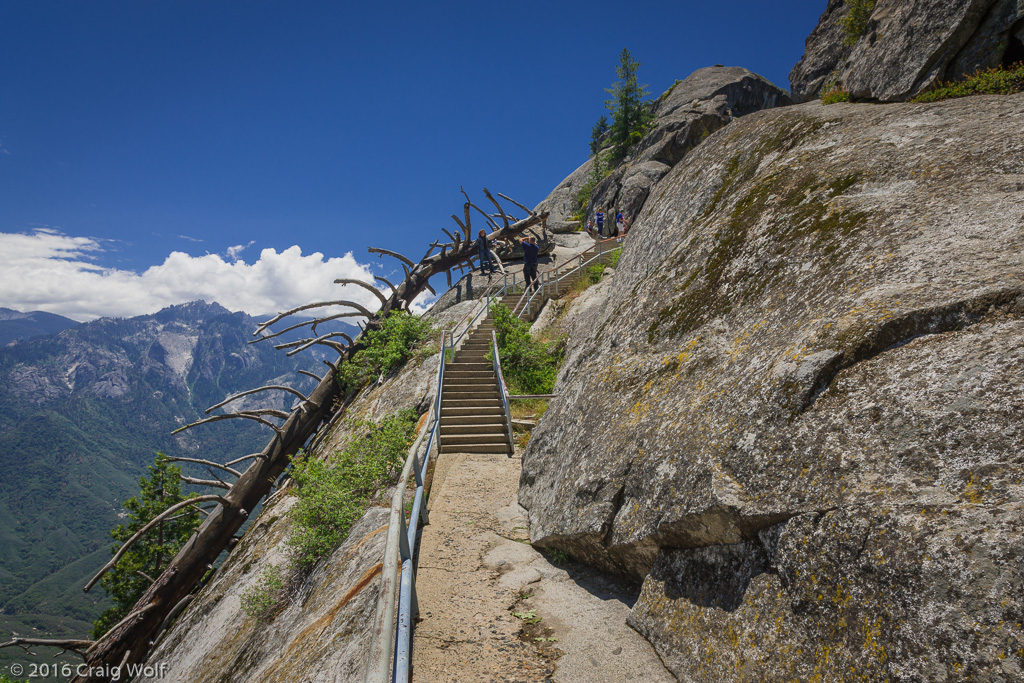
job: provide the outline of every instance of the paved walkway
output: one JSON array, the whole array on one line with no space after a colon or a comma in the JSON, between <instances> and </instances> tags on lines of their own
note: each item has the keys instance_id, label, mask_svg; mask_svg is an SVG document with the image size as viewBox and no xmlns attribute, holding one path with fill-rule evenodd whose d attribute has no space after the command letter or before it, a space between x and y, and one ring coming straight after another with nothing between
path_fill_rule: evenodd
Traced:
<instances>
[{"instance_id":1,"label":"paved walkway","mask_svg":"<svg viewBox=\"0 0 1024 683\"><path fill-rule=\"evenodd\" d=\"M570 571L553 565L529 545L526 515L516 502L521 463L519 448L512 458L496 453L443 453L435 469L430 504L430 524L423 528L417 582L421 619L413 634L413 681L558 681L647 682L674 681L646 641L624 624L632 600L610 581L576 566Z\"/></svg>"}]
</instances>

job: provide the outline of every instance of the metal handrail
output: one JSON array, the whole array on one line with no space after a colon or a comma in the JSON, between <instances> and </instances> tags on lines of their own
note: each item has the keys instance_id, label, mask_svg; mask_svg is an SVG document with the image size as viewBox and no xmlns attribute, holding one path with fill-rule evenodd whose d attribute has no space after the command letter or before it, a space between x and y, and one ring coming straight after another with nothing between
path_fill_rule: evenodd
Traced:
<instances>
[{"instance_id":1,"label":"metal handrail","mask_svg":"<svg viewBox=\"0 0 1024 683\"><path fill-rule=\"evenodd\" d=\"M436 442L440 419L441 388L443 384L447 345L442 332L441 349L437 378L436 394L427 419L410 449L392 499L379 594L376 609L366 679L367 683L386 683L390 680L407 682L410 670L411 636L412 620L418 612L415 590L413 559L416 549L417 533L421 520L425 525L429 521L424 499L424 475L429 465L431 449ZM404 515L405 495L411 473L415 476L416 486L408 527ZM422 460L420 463L419 450L429 432ZM397 581L401 567L401 581Z\"/></svg>"},{"instance_id":2,"label":"metal handrail","mask_svg":"<svg viewBox=\"0 0 1024 683\"><path fill-rule=\"evenodd\" d=\"M555 278L553 282L557 291L558 284L574 274L581 272L583 268L596 260L599 260L605 256L610 254L617 250L621 250L622 246L620 245L606 251L600 248L602 243L600 241L597 247L592 248L589 252L596 248L598 250L596 254L587 260L583 262L584 253L578 256L579 264L575 267L562 275ZM554 269L545 272L548 276L525 302L521 299L513 311L513 315L521 319L526 312L531 308L534 298L539 294L547 292L552 283L550 275Z\"/></svg>"},{"instance_id":3,"label":"metal handrail","mask_svg":"<svg viewBox=\"0 0 1024 683\"><path fill-rule=\"evenodd\" d=\"M513 433L508 396L508 391L503 376L496 337L496 333L493 329L491 332L492 340L493 368L499 383L499 391L501 396L506 419L510 450L509 457L511 458L514 451Z\"/></svg>"}]
</instances>

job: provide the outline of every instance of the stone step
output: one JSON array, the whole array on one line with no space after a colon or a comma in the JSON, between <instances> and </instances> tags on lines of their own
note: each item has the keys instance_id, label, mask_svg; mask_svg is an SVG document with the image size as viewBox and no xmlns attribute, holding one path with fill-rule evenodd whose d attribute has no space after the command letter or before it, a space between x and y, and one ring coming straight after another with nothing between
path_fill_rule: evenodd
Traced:
<instances>
[{"instance_id":1,"label":"stone step","mask_svg":"<svg viewBox=\"0 0 1024 683\"><path fill-rule=\"evenodd\" d=\"M478 394L487 398L493 395L500 398L502 395L498 388L498 383L493 380L488 382L475 382L472 384L454 384L444 383L444 389L441 393L441 400L448 398L470 398L473 396L460 396L455 394L471 393Z\"/></svg>"},{"instance_id":2,"label":"stone step","mask_svg":"<svg viewBox=\"0 0 1024 683\"><path fill-rule=\"evenodd\" d=\"M443 421L440 426L442 439L456 435L463 434L498 434L505 438L507 426L504 421L499 422L472 424L454 424Z\"/></svg>"},{"instance_id":3,"label":"stone step","mask_svg":"<svg viewBox=\"0 0 1024 683\"><path fill-rule=\"evenodd\" d=\"M500 403L495 406L466 405L446 406L442 406L441 415L442 422L449 417L489 416L504 416L504 411L503 407Z\"/></svg>"},{"instance_id":4,"label":"stone step","mask_svg":"<svg viewBox=\"0 0 1024 683\"><path fill-rule=\"evenodd\" d=\"M463 373L450 375L446 373L445 380L445 386L458 385L463 385L496 384L496 377L494 371L482 371L471 374Z\"/></svg>"},{"instance_id":5,"label":"stone step","mask_svg":"<svg viewBox=\"0 0 1024 683\"><path fill-rule=\"evenodd\" d=\"M504 430L507 426L503 411L501 414L493 415L482 415L478 414L468 415L443 415L439 424L442 429L475 426L483 426L494 427Z\"/></svg>"},{"instance_id":6,"label":"stone step","mask_svg":"<svg viewBox=\"0 0 1024 683\"><path fill-rule=\"evenodd\" d=\"M447 436L442 432L440 442L442 446L454 445L456 444L469 445L504 444L507 448L508 442L508 438L505 433L489 434L460 434L451 436Z\"/></svg>"},{"instance_id":7,"label":"stone step","mask_svg":"<svg viewBox=\"0 0 1024 683\"><path fill-rule=\"evenodd\" d=\"M477 391L445 392L442 396L442 406L446 405L451 405L451 401L472 401L478 404L488 401L498 401L500 404L500 393L495 389L490 391L483 390Z\"/></svg>"},{"instance_id":8,"label":"stone step","mask_svg":"<svg viewBox=\"0 0 1024 683\"><path fill-rule=\"evenodd\" d=\"M441 453L491 453L508 455L510 451L508 443L502 444L458 444L442 445L440 449Z\"/></svg>"}]
</instances>

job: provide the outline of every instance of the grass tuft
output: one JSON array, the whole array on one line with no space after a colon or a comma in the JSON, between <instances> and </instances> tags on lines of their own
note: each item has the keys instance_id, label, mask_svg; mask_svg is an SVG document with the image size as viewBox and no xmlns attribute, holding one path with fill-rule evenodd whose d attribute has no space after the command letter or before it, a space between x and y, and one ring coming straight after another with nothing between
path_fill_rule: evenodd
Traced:
<instances>
[{"instance_id":1,"label":"grass tuft","mask_svg":"<svg viewBox=\"0 0 1024 683\"><path fill-rule=\"evenodd\" d=\"M1024 62L1019 62L1008 67L998 67L980 70L958 82L941 82L910 100L915 103L926 103L970 96L990 94L997 95L1006 95L1024 91Z\"/></svg>"}]
</instances>

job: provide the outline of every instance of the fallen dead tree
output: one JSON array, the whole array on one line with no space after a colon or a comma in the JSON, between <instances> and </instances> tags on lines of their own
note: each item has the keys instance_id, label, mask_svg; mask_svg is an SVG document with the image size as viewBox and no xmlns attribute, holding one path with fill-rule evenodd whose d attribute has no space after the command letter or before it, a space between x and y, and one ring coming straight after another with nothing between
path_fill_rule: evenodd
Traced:
<instances>
[{"instance_id":1,"label":"fallen dead tree","mask_svg":"<svg viewBox=\"0 0 1024 683\"><path fill-rule=\"evenodd\" d=\"M178 431L228 419L251 419L274 430L270 441L260 453L246 455L225 464L201 462L238 476L232 485L213 475L221 485L229 487L222 495L193 497L191 504L207 499L217 504L205 512L206 519L159 576L155 578L129 614L97 641L54 641L47 643L83 654L89 672L72 680L81 683L113 680L120 667L143 662L158 635L191 598L191 594L222 553L231 546L237 532L252 511L272 489L296 453L353 397L342 397L333 371L363 347L361 333L354 341L341 333L317 335L317 326L342 317L366 318L364 330L379 328L382 318L394 310L408 310L414 300L425 290L433 292L429 279L444 272L451 285L451 270L472 268L477 254L472 234L471 209L482 215L490 228L488 240L509 240L534 227L545 231L547 213L535 214L510 198L497 194L528 214L517 221L485 188L484 195L498 210L489 215L466 198L462 218L451 216L460 229L454 233L444 230L450 242L433 242L418 263L388 249L369 249L373 253L397 259L406 276L397 286L381 277L375 278L388 287L389 296L363 281L339 280L335 283L372 290L381 307L374 313L356 302L341 299L316 302L283 312L256 328L254 344L278 337L284 332L309 327L310 337L274 347L296 352L315 346L326 346L339 352L337 362L323 361L330 366L309 396L280 385L261 387L232 396L206 411L222 408L241 397L264 391L279 390L294 394L298 402L290 412L267 410L243 410L214 415L183 427ZM301 312L327 309L325 314L274 333L269 328ZM125 545L104 569L85 586L87 591L114 564L129 544ZM250 459L252 463L240 475L229 467ZM24 639L16 639L6 645L24 645ZM337 308L349 310L335 314Z\"/></svg>"}]
</instances>

